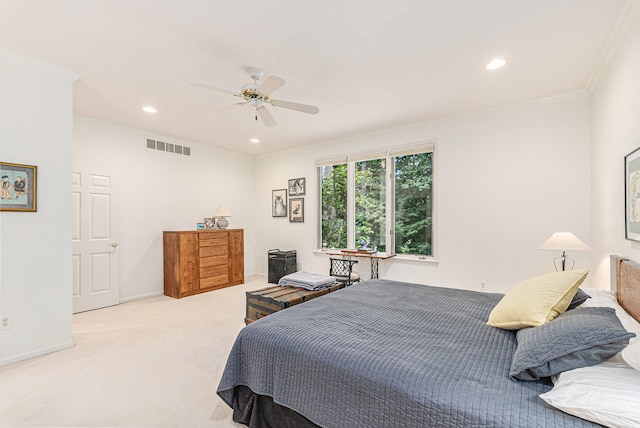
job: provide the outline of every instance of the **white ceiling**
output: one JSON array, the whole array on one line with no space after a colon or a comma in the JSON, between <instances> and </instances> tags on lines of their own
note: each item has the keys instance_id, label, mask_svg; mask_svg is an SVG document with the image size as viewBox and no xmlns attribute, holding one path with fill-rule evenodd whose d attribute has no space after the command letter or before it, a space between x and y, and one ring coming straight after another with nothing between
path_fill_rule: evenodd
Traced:
<instances>
[{"instance_id":1,"label":"white ceiling","mask_svg":"<svg viewBox=\"0 0 640 428\"><path fill-rule=\"evenodd\" d=\"M543 97L584 88L624 7L624 0L191 0L0 0L0 46L83 74L75 87L75 113L248 154L261 154L464 112ZM280 76L287 82L272 98L317 105L321 112L315 115L269 107L279 126L266 128L249 106L236 107L237 97L191 86L188 82L200 82L235 91L251 81L246 71L250 67L260 67L266 75ZM508 61L504 68L490 72L483 65L498 55ZM149 103L159 111L152 116L140 110ZM249 143L249 138L260 138L261 144Z\"/></svg>"}]
</instances>

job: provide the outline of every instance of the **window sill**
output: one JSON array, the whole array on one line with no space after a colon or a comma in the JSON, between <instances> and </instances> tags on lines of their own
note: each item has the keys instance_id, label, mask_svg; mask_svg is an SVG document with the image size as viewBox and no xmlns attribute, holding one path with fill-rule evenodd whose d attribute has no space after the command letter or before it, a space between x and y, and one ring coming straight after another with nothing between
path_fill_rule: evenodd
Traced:
<instances>
[{"instance_id":1,"label":"window sill","mask_svg":"<svg viewBox=\"0 0 640 428\"><path fill-rule=\"evenodd\" d=\"M408 255L399 255L394 256L392 260L396 260L409 261L414 262L423 263L435 266L439 265L439 260L433 257L426 256Z\"/></svg>"},{"instance_id":2,"label":"window sill","mask_svg":"<svg viewBox=\"0 0 640 428\"><path fill-rule=\"evenodd\" d=\"M398 254L393 257L384 260L389 261L398 260L403 261L416 262L422 264L426 264L434 266L439 266L439 260L433 257L426 256L410 255ZM334 249L316 249L312 252L315 254L323 254L334 253L340 250Z\"/></svg>"}]
</instances>

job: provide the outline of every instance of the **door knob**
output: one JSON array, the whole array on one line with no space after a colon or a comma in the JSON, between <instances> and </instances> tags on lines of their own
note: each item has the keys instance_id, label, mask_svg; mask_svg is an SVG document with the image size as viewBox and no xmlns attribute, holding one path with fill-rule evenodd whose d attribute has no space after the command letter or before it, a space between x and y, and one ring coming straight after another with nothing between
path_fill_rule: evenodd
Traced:
<instances>
[{"instance_id":1,"label":"door knob","mask_svg":"<svg viewBox=\"0 0 640 428\"><path fill-rule=\"evenodd\" d=\"M117 242L113 242L110 244L109 245L114 248L118 247L119 244Z\"/></svg>"}]
</instances>

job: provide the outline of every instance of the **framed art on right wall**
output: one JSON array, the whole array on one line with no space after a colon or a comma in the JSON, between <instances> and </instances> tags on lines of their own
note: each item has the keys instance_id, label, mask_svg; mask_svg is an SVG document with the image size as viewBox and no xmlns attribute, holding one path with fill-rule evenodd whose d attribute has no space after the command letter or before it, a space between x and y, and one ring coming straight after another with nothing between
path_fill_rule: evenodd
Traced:
<instances>
[{"instance_id":1,"label":"framed art on right wall","mask_svg":"<svg viewBox=\"0 0 640 428\"><path fill-rule=\"evenodd\" d=\"M640 147L625 157L625 238L631 240L640 241Z\"/></svg>"}]
</instances>

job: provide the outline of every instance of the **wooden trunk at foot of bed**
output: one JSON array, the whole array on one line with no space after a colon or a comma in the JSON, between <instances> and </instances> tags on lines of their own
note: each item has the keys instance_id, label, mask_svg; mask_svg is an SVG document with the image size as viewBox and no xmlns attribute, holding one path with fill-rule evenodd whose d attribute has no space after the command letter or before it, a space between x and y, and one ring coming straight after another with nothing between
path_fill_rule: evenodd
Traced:
<instances>
[{"instance_id":1,"label":"wooden trunk at foot of bed","mask_svg":"<svg viewBox=\"0 0 640 428\"><path fill-rule=\"evenodd\" d=\"M336 284L336 285L318 290L310 290L288 286L284 287L280 286L274 286L254 291L246 292L246 312L245 323L248 324L258 319L278 311L310 300L340 289L342 285Z\"/></svg>"}]
</instances>

